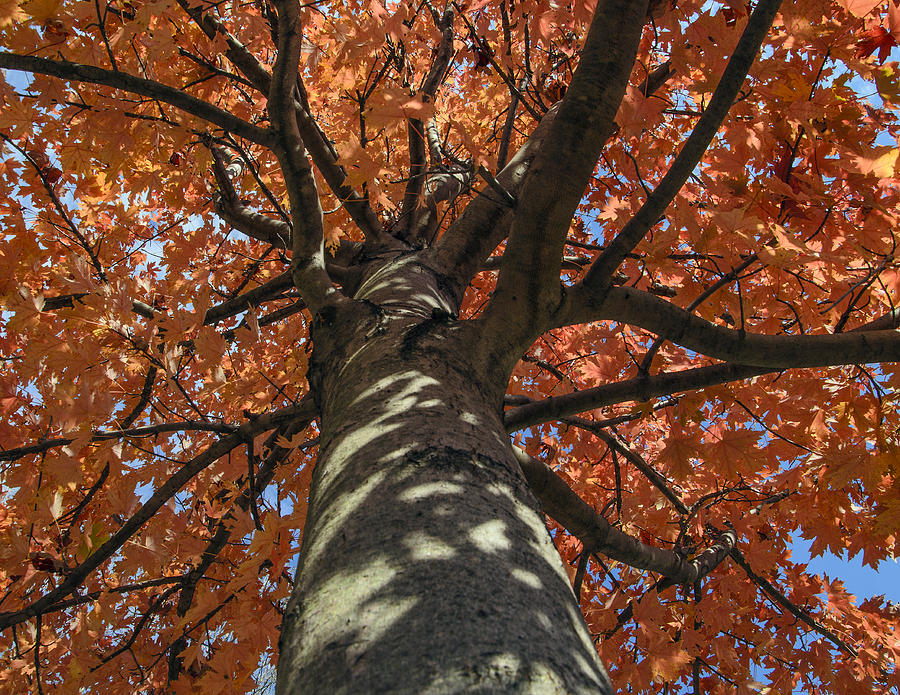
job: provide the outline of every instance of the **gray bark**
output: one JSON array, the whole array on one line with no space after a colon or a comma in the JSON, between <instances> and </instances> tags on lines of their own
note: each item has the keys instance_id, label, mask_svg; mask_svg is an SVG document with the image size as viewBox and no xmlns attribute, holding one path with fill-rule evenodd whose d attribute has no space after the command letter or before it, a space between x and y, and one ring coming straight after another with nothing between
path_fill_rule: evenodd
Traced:
<instances>
[{"instance_id":1,"label":"gray bark","mask_svg":"<svg viewBox=\"0 0 900 695\"><path fill-rule=\"evenodd\" d=\"M295 586L282 630L278 693L608 693L612 691L537 505L518 466L501 420L502 384L478 355L470 326L445 317L452 308L435 275L414 262L394 262L364 281L354 301L321 311L314 324L315 351L309 368L322 415L320 446Z\"/></svg>"}]
</instances>

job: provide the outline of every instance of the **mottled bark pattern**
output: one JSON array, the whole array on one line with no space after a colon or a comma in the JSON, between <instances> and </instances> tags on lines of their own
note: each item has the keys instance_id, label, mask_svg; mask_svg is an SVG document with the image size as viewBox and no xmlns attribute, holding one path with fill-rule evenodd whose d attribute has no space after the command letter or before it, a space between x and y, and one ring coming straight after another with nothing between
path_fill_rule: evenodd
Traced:
<instances>
[{"instance_id":1,"label":"mottled bark pattern","mask_svg":"<svg viewBox=\"0 0 900 695\"><path fill-rule=\"evenodd\" d=\"M454 309L444 297L438 278L424 267L410 262L364 281L356 300L320 311L315 324L315 351L311 367L322 413L322 435L295 590L284 622L278 693L427 693L462 692L523 693L589 693L611 691L542 518L515 459L501 420L501 393L476 374L491 371L477 359L477 336L446 315Z\"/></svg>"}]
</instances>

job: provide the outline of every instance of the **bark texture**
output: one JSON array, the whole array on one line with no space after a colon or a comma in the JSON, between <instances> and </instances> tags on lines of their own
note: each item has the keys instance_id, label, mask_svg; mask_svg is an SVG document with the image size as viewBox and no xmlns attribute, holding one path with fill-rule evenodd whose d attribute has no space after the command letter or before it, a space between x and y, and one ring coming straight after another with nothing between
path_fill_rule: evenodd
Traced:
<instances>
[{"instance_id":1,"label":"bark texture","mask_svg":"<svg viewBox=\"0 0 900 695\"><path fill-rule=\"evenodd\" d=\"M295 588L283 626L278 693L605 693L612 692L536 503L515 459L501 419L499 392L483 386L489 367L472 356L470 331L446 316L451 309L436 275L413 262L365 280L353 302L321 311L314 326L316 345L311 368L322 414L321 441Z\"/></svg>"}]
</instances>

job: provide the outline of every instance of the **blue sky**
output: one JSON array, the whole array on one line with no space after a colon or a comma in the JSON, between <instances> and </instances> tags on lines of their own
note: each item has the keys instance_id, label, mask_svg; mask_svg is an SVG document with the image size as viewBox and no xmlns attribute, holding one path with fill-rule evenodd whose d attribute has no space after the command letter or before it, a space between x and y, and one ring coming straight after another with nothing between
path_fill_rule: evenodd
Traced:
<instances>
[{"instance_id":1,"label":"blue sky","mask_svg":"<svg viewBox=\"0 0 900 695\"><path fill-rule=\"evenodd\" d=\"M810 558L809 550L810 542L798 537L791 546L793 561L799 563L808 562L808 570L811 574L826 575L831 579L841 579L848 591L856 596L858 602L876 595L883 595L894 602L900 602L900 563L896 560L889 560L882 562L877 571L862 564L862 553L851 559L843 558L827 553L816 558Z\"/></svg>"}]
</instances>

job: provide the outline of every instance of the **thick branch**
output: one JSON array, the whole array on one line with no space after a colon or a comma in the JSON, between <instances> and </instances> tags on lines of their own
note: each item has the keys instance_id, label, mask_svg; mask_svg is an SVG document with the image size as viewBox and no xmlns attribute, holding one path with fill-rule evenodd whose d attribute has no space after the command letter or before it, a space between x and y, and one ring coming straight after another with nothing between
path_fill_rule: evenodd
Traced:
<instances>
[{"instance_id":1,"label":"thick branch","mask_svg":"<svg viewBox=\"0 0 900 695\"><path fill-rule=\"evenodd\" d=\"M653 94L675 74L671 61L666 61L649 72L644 80L638 88L639 92L646 97Z\"/></svg>"},{"instance_id":2,"label":"thick branch","mask_svg":"<svg viewBox=\"0 0 900 695\"><path fill-rule=\"evenodd\" d=\"M900 309L892 309L891 311L867 323L852 329L848 332L855 332L877 330L890 330L900 328Z\"/></svg>"},{"instance_id":3,"label":"thick branch","mask_svg":"<svg viewBox=\"0 0 900 695\"><path fill-rule=\"evenodd\" d=\"M734 531L728 531L721 535L711 547L692 560L688 560L676 552L647 545L614 527L576 494L570 487L543 462L514 446L515 455L532 490L540 501L544 512L554 519L582 541L586 550L590 552L598 552L632 567L657 572L669 578L673 584L691 583L703 577L719 565L734 547L737 539Z\"/></svg>"},{"instance_id":4,"label":"thick branch","mask_svg":"<svg viewBox=\"0 0 900 695\"><path fill-rule=\"evenodd\" d=\"M900 312L890 312L845 334L812 336L768 336L752 335L716 326L690 314L666 301L633 289L615 288L608 297L610 304L620 309L613 320L630 321L654 332L668 326L668 331L659 334L669 338L676 332L690 331L699 321L700 337L712 335L713 343L738 344L743 353L759 350L762 344L756 339L764 339L768 353L758 353L757 356L778 357L785 341L797 341L789 354L802 353L802 364L759 366L729 363L712 365L650 376L643 376L546 399L519 404L505 412L504 422L509 432L545 422L567 418L576 414L628 401L647 401L654 398L750 378L795 367L861 363L881 360L869 352L874 345L895 351L900 350L900 334L890 329L900 327ZM835 360L842 348L849 348L844 356L855 352L859 359ZM811 356L828 358L814 365L806 363ZM572 323L585 322L586 316L581 316ZM688 320L688 328L683 327L683 320ZM683 346L690 347L687 341L682 341ZM639 293L639 300L631 293ZM658 312L663 318L654 318Z\"/></svg>"},{"instance_id":5,"label":"thick branch","mask_svg":"<svg viewBox=\"0 0 900 695\"><path fill-rule=\"evenodd\" d=\"M376 245L384 242L388 236L367 198L345 183L347 176L346 170L339 164L337 155L331 143L321 129L312 114L304 90L302 80L298 78L301 101L295 103L296 116L301 135L311 157L332 192L364 235L367 241Z\"/></svg>"},{"instance_id":6,"label":"thick branch","mask_svg":"<svg viewBox=\"0 0 900 695\"><path fill-rule=\"evenodd\" d=\"M507 199L496 194L490 185L477 193L476 197L468 203L459 218L451 224L445 233L429 251L430 264L453 284L452 290L461 298L467 284L481 268L483 262L507 235L512 217ZM495 176L495 181L512 196L516 197L532 163L540 150L558 110L559 105L551 108L526 142L503 169Z\"/></svg>"},{"instance_id":7,"label":"thick branch","mask_svg":"<svg viewBox=\"0 0 900 695\"><path fill-rule=\"evenodd\" d=\"M44 58L0 52L0 68L19 70L56 77L69 82L79 82L104 85L164 102L257 144L268 147L272 145L272 137L268 131L246 122L228 112L170 86L121 72L62 60L56 61Z\"/></svg>"},{"instance_id":8,"label":"thick branch","mask_svg":"<svg viewBox=\"0 0 900 695\"><path fill-rule=\"evenodd\" d=\"M201 6L190 7L188 0L178 0L178 4L186 11L210 39L214 39L217 35L223 37L228 47L225 52L226 56L248 81L263 93L267 94L271 77L266 69L249 50L238 41L212 13L204 11Z\"/></svg>"},{"instance_id":9,"label":"thick branch","mask_svg":"<svg viewBox=\"0 0 900 695\"><path fill-rule=\"evenodd\" d=\"M307 397L295 405L262 415L238 428L235 432L224 437L187 462L151 495L149 499L103 544L98 548L81 564L70 571L63 582L37 600L19 610L0 613L0 630L22 622L43 613L51 606L63 600L73 591L96 569L114 554L174 495L193 477L233 449L259 434L297 418L312 418L314 411L314 406L311 398Z\"/></svg>"},{"instance_id":10,"label":"thick branch","mask_svg":"<svg viewBox=\"0 0 900 695\"><path fill-rule=\"evenodd\" d=\"M423 193L427 171L425 123L421 119L411 118L408 122L408 135L410 158L410 169L402 204L400 217L402 228L401 237L408 239L416 227L417 219L416 213ZM453 54L453 9L448 9L442 17L435 19L442 34L440 43L420 93L423 104L434 100L436 92L445 76Z\"/></svg>"},{"instance_id":11,"label":"thick branch","mask_svg":"<svg viewBox=\"0 0 900 695\"><path fill-rule=\"evenodd\" d=\"M516 198L532 163L549 133L551 124L561 105L558 101L544 116L525 144L521 147L512 160L507 163L504 156L500 161L501 170L494 179L509 195L496 195L491 189L493 185L483 190L467 205L462 214L449 228L430 252L433 266L454 282L454 287L460 296L468 283L490 255L508 234L512 217L508 201L510 196ZM432 175L427 182L430 189L434 179L444 176L443 181L434 187L434 202L454 198L473 176L467 171L458 174ZM672 73L657 69L641 87L648 94L659 88ZM439 146L439 138L433 124L428 124L429 148L436 150ZM432 156L432 165L440 158Z\"/></svg>"},{"instance_id":12,"label":"thick branch","mask_svg":"<svg viewBox=\"0 0 900 695\"><path fill-rule=\"evenodd\" d=\"M564 256L561 261L561 265L566 268L576 270L590 264L591 259L583 256ZM483 263L481 270L483 271L490 272L499 270L502 263L503 255L491 256Z\"/></svg>"},{"instance_id":13,"label":"thick branch","mask_svg":"<svg viewBox=\"0 0 900 695\"><path fill-rule=\"evenodd\" d=\"M250 209L240 204L228 204L223 198L216 202L215 209L218 215L233 228L249 237L272 245L277 248L289 248L291 232L290 228L285 222L271 218Z\"/></svg>"},{"instance_id":14,"label":"thick branch","mask_svg":"<svg viewBox=\"0 0 900 695\"><path fill-rule=\"evenodd\" d=\"M509 88L510 98L510 103L508 107L507 114L501 133L500 143L498 149L497 162L498 160L498 168L504 167L507 160L510 142L515 124L520 100L520 94L526 84L526 79L523 75L515 89Z\"/></svg>"},{"instance_id":15,"label":"thick branch","mask_svg":"<svg viewBox=\"0 0 900 695\"><path fill-rule=\"evenodd\" d=\"M278 15L278 48L268 100L268 110L275 136L274 150L283 173L291 206L292 232L292 276L295 285L314 314L328 299L340 295L326 272L323 225L323 215L314 177L298 127L295 106L295 96L302 36L298 3L292 0L282 0L276 3Z\"/></svg>"},{"instance_id":16,"label":"thick branch","mask_svg":"<svg viewBox=\"0 0 900 695\"><path fill-rule=\"evenodd\" d=\"M442 163L443 157L441 139L434 119L430 119L426 126L426 137L429 154L430 163L432 167L437 167Z\"/></svg>"},{"instance_id":17,"label":"thick branch","mask_svg":"<svg viewBox=\"0 0 900 695\"><path fill-rule=\"evenodd\" d=\"M770 369L782 369L900 361L900 333L893 330L860 330L841 334L823 335L763 335L722 327L707 321L665 300L643 291L625 287L613 287L608 290L605 300L593 310L583 311L583 306L569 314L573 323L585 322L588 314L593 314L589 320L611 320L640 327L695 352L722 360Z\"/></svg>"},{"instance_id":18,"label":"thick branch","mask_svg":"<svg viewBox=\"0 0 900 695\"><path fill-rule=\"evenodd\" d=\"M291 231L290 227L286 222L269 218L248 208L242 203L232 180L237 177L242 167L236 158L230 158L228 152L221 146L210 143L209 148L213 158L213 172L218 188L218 194L215 199L215 209L219 216L237 230L252 238L268 243L277 248L286 248L290 247Z\"/></svg>"},{"instance_id":19,"label":"thick branch","mask_svg":"<svg viewBox=\"0 0 900 695\"><path fill-rule=\"evenodd\" d=\"M558 307L561 298L559 276L563 246L574 213L583 196L603 147L616 128L614 118L623 97L637 52L647 11L647 1L608 0L598 5L575 73L544 143L527 176L516 208L496 289L482 319L493 343L491 350L506 359L518 359L524 344L533 341L535 329Z\"/></svg>"},{"instance_id":20,"label":"thick branch","mask_svg":"<svg viewBox=\"0 0 900 695\"><path fill-rule=\"evenodd\" d=\"M441 155L439 149L437 155L431 154L432 167L426 181L423 207L418 213L415 226L410 235L409 243L414 246L431 246L441 221L437 204L446 201L452 202L469 189L474 173L473 167L462 165L445 166L441 164ZM426 126L430 144L432 139L430 133L435 130L433 123Z\"/></svg>"},{"instance_id":21,"label":"thick branch","mask_svg":"<svg viewBox=\"0 0 900 695\"><path fill-rule=\"evenodd\" d=\"M162 423L134 428L115 430L99 430L92 433L89 441L100 441L118 439L147 437L169 432L196 431L205 431L229 434L239 430L236 426L224 424L199 421L185 421L179 422ZM26 446L0 451L0 461L9 461L46 451L53 448L67 445L75 441L76 437L59 437L51 439L45 439Z\"/></svg>"},{"instance_id":22,"label":"thick branch","mask_svg":"<svg viewBox=\"0 0 900 695\"><path fill-rule=\"evenodd\" d=\"M636 378L532 402L507 410L504 415L504 422L508 432L514 431L545 422L562 419L580 413L628 401L644 402L653 398L749 378L779 370L735 364L717 364L674 372Z\"/></svg>"},{"instance_id":23,"label":"thick branch","mask_svg":"<svg viewBox=\"0 0 900 695\"><path fill-rule=\"evenodd\" d=\"M297 122L302 138L310 156L331 190L345 208L350 216L368 239L375 240L383 236L383 228L367 200L345 183L346 172L337 162L337 157L330 144L310 113L302 91L302 84L298 79L298 84L301 88L301 100L294 100ZM263 94L269 95L272 77L266 69L240 42L235 39L215 16L199 7L189 7L187 0L179 0L179 3L211 39L218 35L225 37L228 47L225 54L244 76Z\"/></svg>"},{"instance_id":24,"label":"thick branch","mask_svg":"<svg viewBox=\"0 0 900 695\"><path fill-rule=\"evenodd\" d=\"M602 299L602 294L610 284L612 276L624 259L659 219L699 162L732 106L777 13L782 0L760 0L752 14L713 94L696 125L669 170L634 217L630 220L593 265L574 293L589 292L597 300Z\"/></svg>"},{"instance_id":25,"label":"thick branch","mask_svg":"<svg viewBox=\"0 0 900 695\"><path fill-rule=\"evenodd\" d=\"M416 213L422 197L427 170L425 134L423 121L419 119L408 119L407 125L410 166L399 218L401 229L399 235L401 239L408 239L412 230L416 227L417 217Z\"/></svg>"},{"instance_id":26,"label":"thick branch","mask_svg":"<svg viewBox=\"0 0 900 695\"><path fill-rule=\"evenodd\" d=\"M258 306L261 302L274 297L286 291L292 287L292 280L291 273L285 272L257 287L209 309L204 316L204 325L212 325L224 319L237 314L251 306Z\"/></svg>"}]
</instances>

